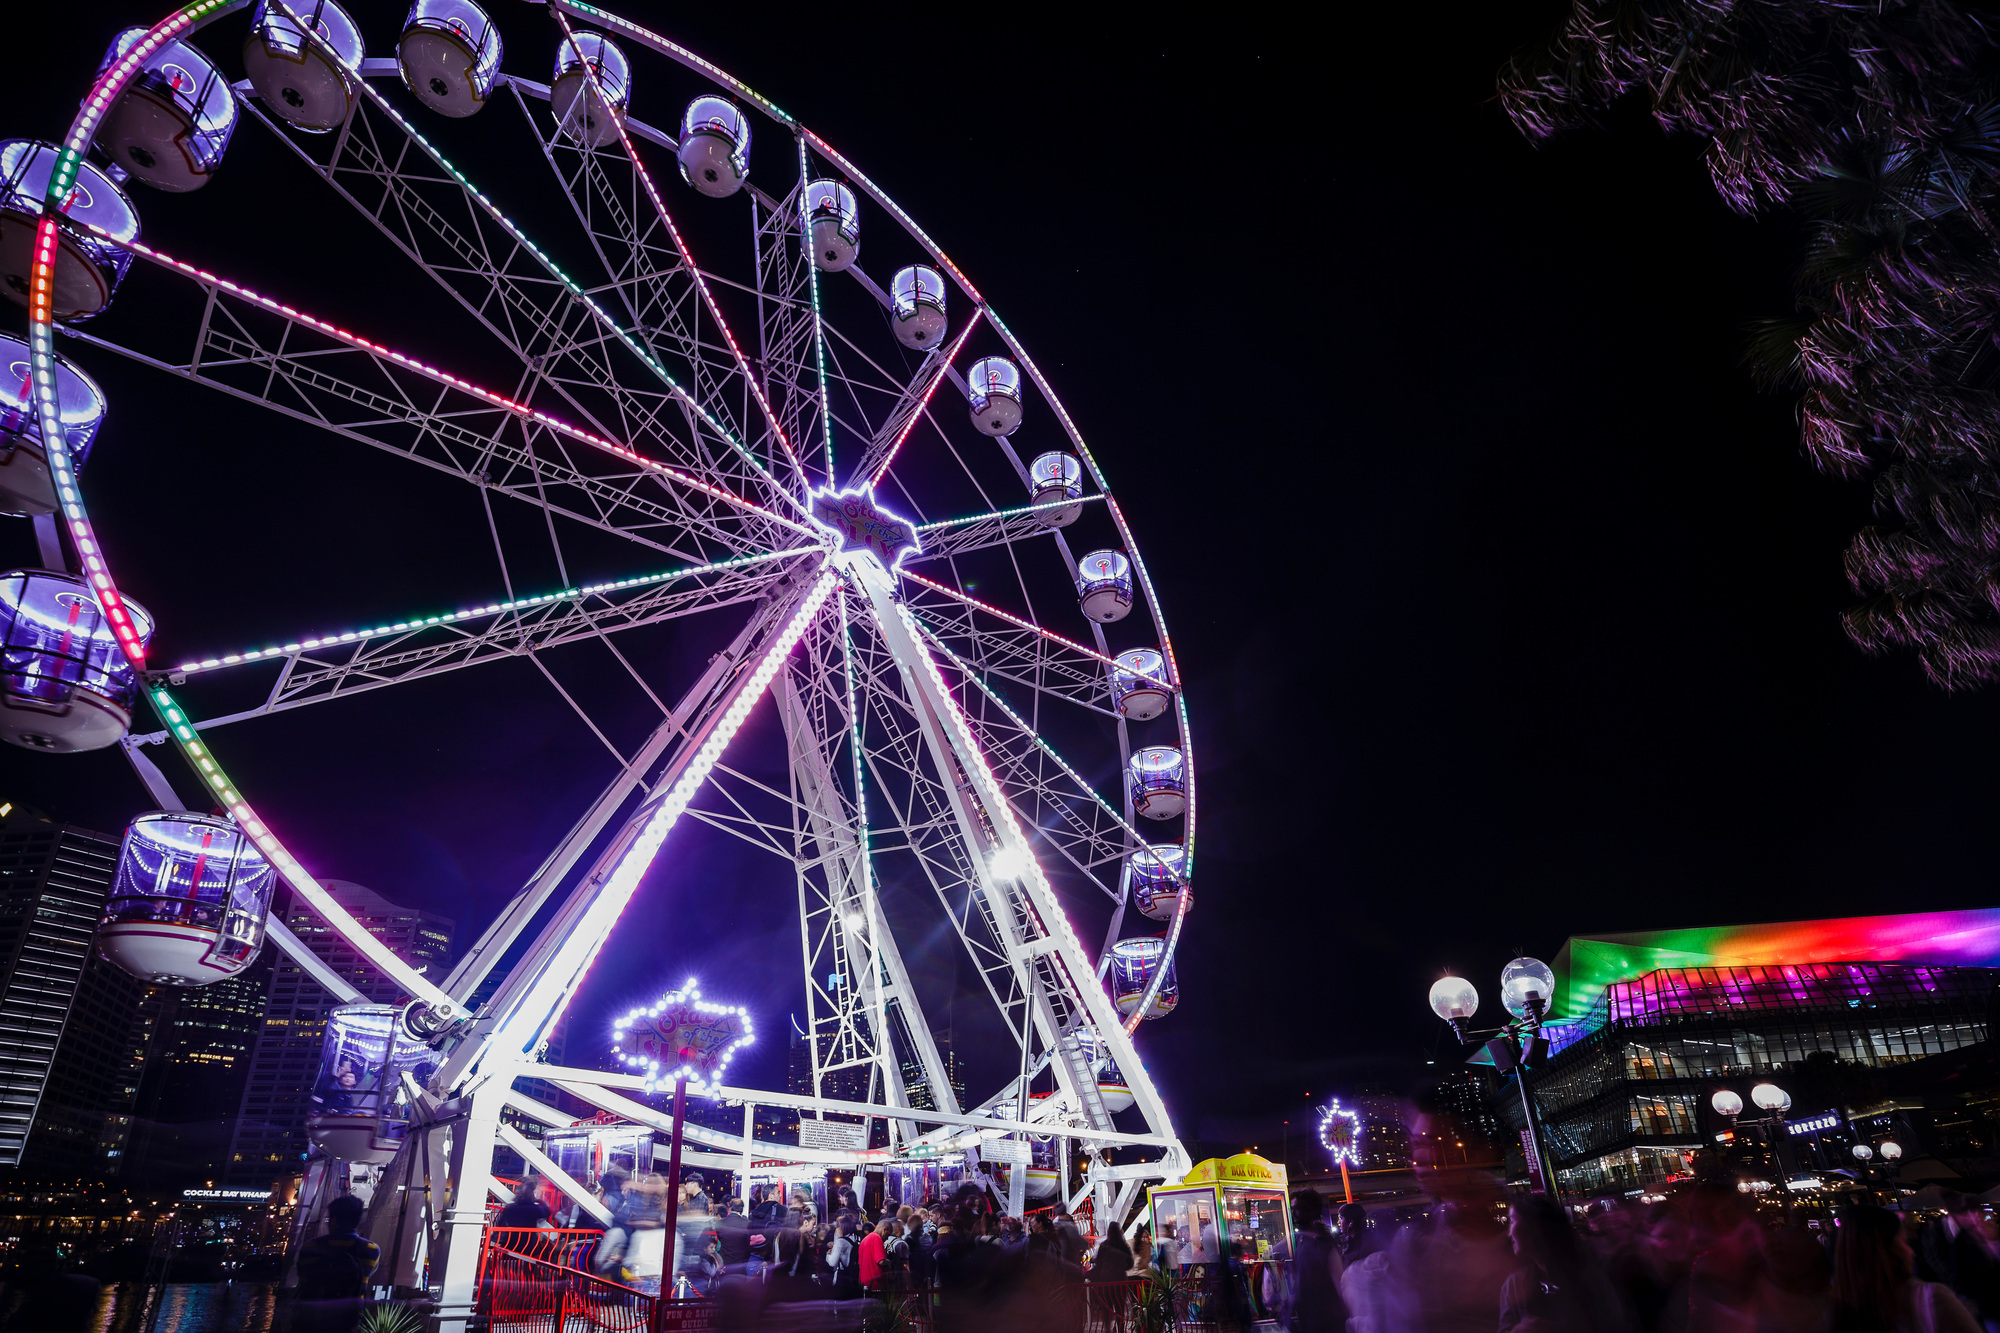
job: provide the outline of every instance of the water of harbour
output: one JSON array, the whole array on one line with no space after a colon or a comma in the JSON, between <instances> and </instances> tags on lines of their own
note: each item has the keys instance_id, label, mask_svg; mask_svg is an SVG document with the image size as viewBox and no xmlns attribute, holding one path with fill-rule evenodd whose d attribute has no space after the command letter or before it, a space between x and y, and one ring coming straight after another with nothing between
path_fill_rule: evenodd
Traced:
<instances>
[{"instance_id":1,"label":"water of harbour","mask_svg":"<svg viewBox=\"0 0 2000 1333\"><path fill-rule=\"evenodd\" d=\"M102 1291L92 1333L272 1333L277 1326L277 1283L273 1282L171 1284L151 1290L156 1294L157 1314L149 1309L148 1288L138 1283L107 1284Z\"/></svg>"}]
</instances>

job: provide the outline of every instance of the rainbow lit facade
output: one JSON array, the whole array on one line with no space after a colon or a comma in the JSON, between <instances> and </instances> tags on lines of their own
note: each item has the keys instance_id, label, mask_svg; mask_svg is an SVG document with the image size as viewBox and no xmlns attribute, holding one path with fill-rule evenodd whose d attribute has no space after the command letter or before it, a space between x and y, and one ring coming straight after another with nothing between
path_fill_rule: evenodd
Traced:
<instances>
[{"instance_id":1,"label":"rainbow lit facade","mask_svg":"<svg viewBox=\"0 0 2000 1333\"><path fill-rule=\"evenodd\" d=\"M1872 916L1571 937L1555 959L1556 991L1551 1027L1571 1029L1550 1034L1561 1045L1567 1045L1603 1021L1610 1000L1621 1008L1643 1003L1626 984L1663 969L1790 967L1794 970L1821 963L1901 963L2000 968L2000 908Z\"/></svg>"}]
</instances>

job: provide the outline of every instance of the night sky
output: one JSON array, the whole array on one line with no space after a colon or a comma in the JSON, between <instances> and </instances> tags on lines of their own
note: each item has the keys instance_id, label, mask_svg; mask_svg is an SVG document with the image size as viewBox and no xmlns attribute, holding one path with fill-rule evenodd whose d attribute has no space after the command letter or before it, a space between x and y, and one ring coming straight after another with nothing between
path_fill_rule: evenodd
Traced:
<instances>
[{"instance_id":1,"label":"night sky","mask_svg":"<svg viewBox=\"0 0 2000 1333\"><path fill-rule=\"evenodd\" d=\"M1492 99L1494 70L1556 7L1466 9L1451 32L1409 10L1352 9L1339 28L1303 29L1252 12L1157 33L1052 7L1001 12L634 5L630 12L741 76L838 145L941 241L1033 351L1099 456L1156 579L1189 690L1201 784L1200 862L1175 1014L1142 1029L1141 1048L1186 1136L1254 1142L1281 1111L1377 1080L1404 1087L1450 1056L1423 993L1447 965L1495 999L1499 967L1518 951L1551 957L1570 933L1990 904L1993 695L1943 696L1908 659L1866 660L1840 633L1842 546L1869 514L1866 486L1819 477L1799 454L1793 401L1755 390L1738 363L1748 319L1787 310L1796 228L1732 215L1713 194L1695 142L1666 140L1637 106L1540 150L1513 131ZM485 520L464 487L85 349L113 409L84 481L126 589L162 615L162 662L495 597ZM510 663L217 733L221 757L313 870L483 926L611 773L607 754L526 664ZM509 386L504 364L391 252L246 123L212 187L178 198L134 186L149 241L397 345ZM790 872L684 821L578 1005L587 1022L697 972L781 1034L799 983ZM112 33L159 9L120 1L54 11L44 54L16 61L0 95L5 134L58 137ZM111 831L150 802L115 752L51 758L6 750L3 795ZM437 133L509 190L533 232L547 168L478 148L479 117ZM650 707L612 665L578 659L571 677L629 748ZM632 635L628 650L667 677L698 667L734 627ZM543 80L556 31L538 9L494 0L513 69ZM640 61L635 113L668 124L692 85L650 90ZM354 4L374 56L388 54L400 4ZM738 1063L745 1082L783 1086L782 1040ZM234 75L241 17L203 37ZM13 522L0 559L35 563L26 523ZM105 322L144 317L137 280ZM745 737L768 747L777 731L767 705Z\"/></svg>"}]
</instances>

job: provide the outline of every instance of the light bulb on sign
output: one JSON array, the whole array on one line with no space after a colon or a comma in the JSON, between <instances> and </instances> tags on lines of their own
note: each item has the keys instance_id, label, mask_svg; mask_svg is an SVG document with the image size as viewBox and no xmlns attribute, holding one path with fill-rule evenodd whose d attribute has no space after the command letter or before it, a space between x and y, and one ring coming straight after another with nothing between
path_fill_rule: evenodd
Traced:
<instances>
[{"instance_id":1,"label":"light bulb on sign","mask_svg":"<svg viewBox=\"0 0 2000 1333\"><path fill-rule=\"evenodd\" d=\"M1360 1118L1354 1111L1344 1108L1336 1098L1320 1111L1320 1139L1337 1164L1359 1165L1361 1156L1362 1130Z\"/></svg>"},{"instance_id":2,"label":"light bulb on sign","mask_svg":"<svg viewBox=\"0 0 2000 1333\"><path fill-rule=\"evenodd\" d=\"M722 1075L736 1052L755 1039L748 1012L743 1007L715 1004L702 998L698 983L691 979L679 990L662 997L656 1005L635 1007L613 1024L613 1051L620 1063L640 1074L647 1092L658 1091L686 1078L691 1090L709 1096L719 1095Z\"/></svg>"}]
</instances>

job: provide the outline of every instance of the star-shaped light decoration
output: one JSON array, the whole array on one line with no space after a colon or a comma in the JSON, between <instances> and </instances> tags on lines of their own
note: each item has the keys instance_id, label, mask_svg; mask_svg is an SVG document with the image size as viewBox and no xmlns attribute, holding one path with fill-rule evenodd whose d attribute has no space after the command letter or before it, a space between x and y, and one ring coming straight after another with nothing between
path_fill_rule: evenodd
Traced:
<instances>
[{"instance_id":1,"label":"star-shaped light decoration","mask_svg":"<svg viewBox=\"0 0 2000 1333\"><path fill-rule=\"evenodd\" d=\"M1337 1098L1320 1111L1320 1138L1323 1145L1328 1149L1336 1163L1358 1165L1361 1158L1362 1132L1360 1117L1354 1111L1343 1108Z\"/></svg>"},{"instance_id":2,"label":"star-shaped light decoration","mask_svg":"<svg viewBox=\"0 0 2000 1333\"><path fill-rule=\"evenodd\" d=\"M811 514L816 523L839 538L841 551L864 551L874 556L886 570L894 570L905 552L920 549L920 541L913 525L876 504L871 487L844 491L818 490L811 495Z\"/></svg>"},{"instance_id":3,"label":"star-shaped light decoration","mask_svg":"<svg viewBox=\"0 0 2000 1333\"><path fill-rule=\"evenodd\" d=\"M678 990L663 996L652 1006L635 1008L614 1023L612 1050L621 1063L642 1075L647 1093L672 1088L678 1079L687 1078L691 1090L709 1096L718 1095L723 1071L735 1053L755 1039L750 1018L744 1007L713 1004L702 998L698 982L691 979Z\"/></svg>"}]
</instances>

